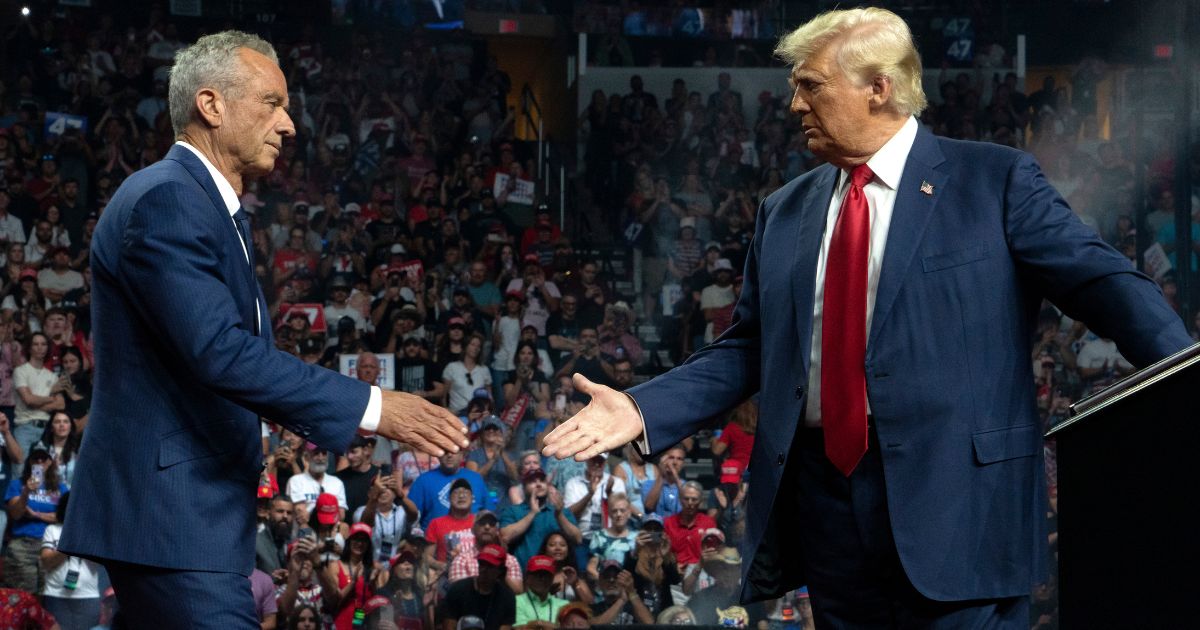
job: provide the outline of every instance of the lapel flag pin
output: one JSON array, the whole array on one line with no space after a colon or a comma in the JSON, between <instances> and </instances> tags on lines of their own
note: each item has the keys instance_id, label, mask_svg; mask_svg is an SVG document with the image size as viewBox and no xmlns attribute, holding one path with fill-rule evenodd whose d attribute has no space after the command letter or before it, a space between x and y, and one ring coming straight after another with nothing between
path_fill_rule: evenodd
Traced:
<instances>
[{"instance_id":1,"label":"lapel flag pin","mask_svg":"<svg viewBox=\"0 0 1200 630\"><path fill-rule=\"evenodd\" d=\"M920 188L921 192L928 196L932 196L934 188L933 185L926 181L922 181Z\"/></svg>"}]
</instances>

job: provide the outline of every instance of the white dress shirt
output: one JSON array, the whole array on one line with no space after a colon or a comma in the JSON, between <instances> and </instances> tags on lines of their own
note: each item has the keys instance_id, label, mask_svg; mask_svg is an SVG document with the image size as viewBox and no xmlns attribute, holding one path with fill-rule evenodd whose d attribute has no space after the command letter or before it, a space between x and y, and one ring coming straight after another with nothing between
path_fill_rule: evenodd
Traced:
<instances>
[{"instance_id":1,"label":"white dress shirt","mask_svg":"<svg viewBox=\"0 0 1200 630\"><path fill-rule=\"evenodd\" d=\"M865 327L869 336L883 258L898 188L908 156L917 135L918 123L911 115L902 128L866 162L875 176L863 187L870 213L870 237L868 263L867 302ZM813 306L813 322L805 417L805 427L821 427L821 346L823 322L823 298L828 251L841 207L849 188L850 173L844 170L839 173L838 181L829 205L823 238L817 262Z\"/></svg>"},{"instance_id":2,"label":"white dress shirt","mask_svg":"<svg viewBox=\"0 0 1200 630\"><path fill-rule=\"evenodd\" d=\"M178 141L174 143L181 146L192 152L201 162L205 166L213 180L229 212L234 233L242 247L247 264L249 264L247 245L243 240L237 222L233 217L241 207L240 199L231 184L219 170L195 147L184 141ZM359 426L362 432L373 433L377 428L380 421L382 402L381 388L372 385L369 401ZM261 306L255 294L256 310L256 315L260 331L262 327Z\"/></svg>"}]
</instances>

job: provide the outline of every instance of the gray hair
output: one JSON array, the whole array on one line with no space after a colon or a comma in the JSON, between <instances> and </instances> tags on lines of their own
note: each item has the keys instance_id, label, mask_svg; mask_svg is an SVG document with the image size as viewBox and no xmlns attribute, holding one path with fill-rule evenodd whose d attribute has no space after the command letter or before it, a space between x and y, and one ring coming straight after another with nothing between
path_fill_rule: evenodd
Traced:
<instances>
[{"instance_id":1,"label":"gray hair","mask_svg":"<svg viewBox=\"0 0 1200 630\"><path fill-rule=\"evenodd\" d=\"M681 491L684 489L693 489L697 491L702 498L704 495L704 488L700 483L693 480L694 481L688 481L683 484Z\"/></svg>"},{"instance_id":2,"label":"gray hair","mask_svg":"<svg viewBox=\"0 0 1200 630\"><path fill-rule=\"evenodd\" d=\"M257 35L233 30L202 36L193 44L179 51L170 72L168 94L171 123L176 136L181 134L195 113L195 94L203 88L213 88L227 96L235 93L245 79L242 63L231 63L237 56L238 49L246 48L262 54L278 65L278 57L272 45Z\"/></svg>"}]
</instances>

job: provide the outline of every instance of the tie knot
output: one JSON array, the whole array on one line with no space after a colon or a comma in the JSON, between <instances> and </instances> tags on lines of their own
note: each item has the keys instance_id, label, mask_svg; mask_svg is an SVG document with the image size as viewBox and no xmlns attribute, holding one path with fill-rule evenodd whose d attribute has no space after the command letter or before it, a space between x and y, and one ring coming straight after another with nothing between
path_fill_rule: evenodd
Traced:
<instances>
[{"instance_id":1,"label":"tie knot","mask_svg":"<svg viewBox=\"0 0 1200 630\"><path fill-rule=\"evenodd\" d=\"M853 169L851 172L851 185L862 188L872 180L874 174L867 164L861 164Z\"/></svg>"}]
</instances>

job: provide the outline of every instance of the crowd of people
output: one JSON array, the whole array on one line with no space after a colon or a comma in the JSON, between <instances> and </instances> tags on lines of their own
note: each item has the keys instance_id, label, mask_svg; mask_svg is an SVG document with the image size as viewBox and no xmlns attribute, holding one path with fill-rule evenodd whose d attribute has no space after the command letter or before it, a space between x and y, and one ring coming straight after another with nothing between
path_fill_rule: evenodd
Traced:
<instances>
[{"instance_id":1,"label":"crowd of people","mask_svg":"<svg viewBox=\"0 0 1200 630\"><path fill-rule=\"evenodd\" d=\"M514 137L509 78L482 44L459 35L394 41L360 28L345 51L327 51L317 31L273 38L288 82L297 137L285 143L273 174L249 185L240 203L252 217L257 276L268 297L275 346L301 359L438 402L460 416L473 436L471 449L435 458L382 439L359 437L339 456L264 423L254 590L263 627L535 628L684 623L799 628L807 619L804 590L765 604L737 605L747 474L758 415L753 400L743 404L710 433L699 434L647 462L633 446L582 463L541 457L541 438L588 402L569 378L576 373L623 390L657 370L659 346L678 362L729 327L760 199L817 164L794 117L771 91L743 99L723 73L712 88L677 82L661 102L632 75L628 94L595 93L579 120L586 157L579 180L588 200L603 211L616 246L634 248L640 273L636 295L618 295L602 261L578 256L552 208L527 195L521 185L535 177L534 151ZM89 629L110 620L113 600L98 565L56 551L91 396L88 250L95 225L122 179L160 158L173 141L165 91L171 59L187 37L158 8L133 27L106 13L22 21L8 31L0 91L0 405L0 478L6 486L0 626L18 621ZM980 100L980 83L966 73L947 78L922 121L941 134L1017 145L1037 153L1064 195L1114 244L1128 246L1134 220L1098 188L1129 180L1105 176L1129 168L1117 143L1100 143L1075 104L1051 84L1026 97L1011 76L990 85L990 102ZM1048 427L1065 415L1066 405L1132 370L1113 345L1047 306L1032 341L1039 405ZM1057 626L1054 579L1034 593L1034 628ZM1056 508L1053 444L1046 451L1053 523ZM1171 216L1170 181L1158 181L1158 208ZM637 322L658 324L662 342L640 339Z\"/></svg>"}]
</instances>

